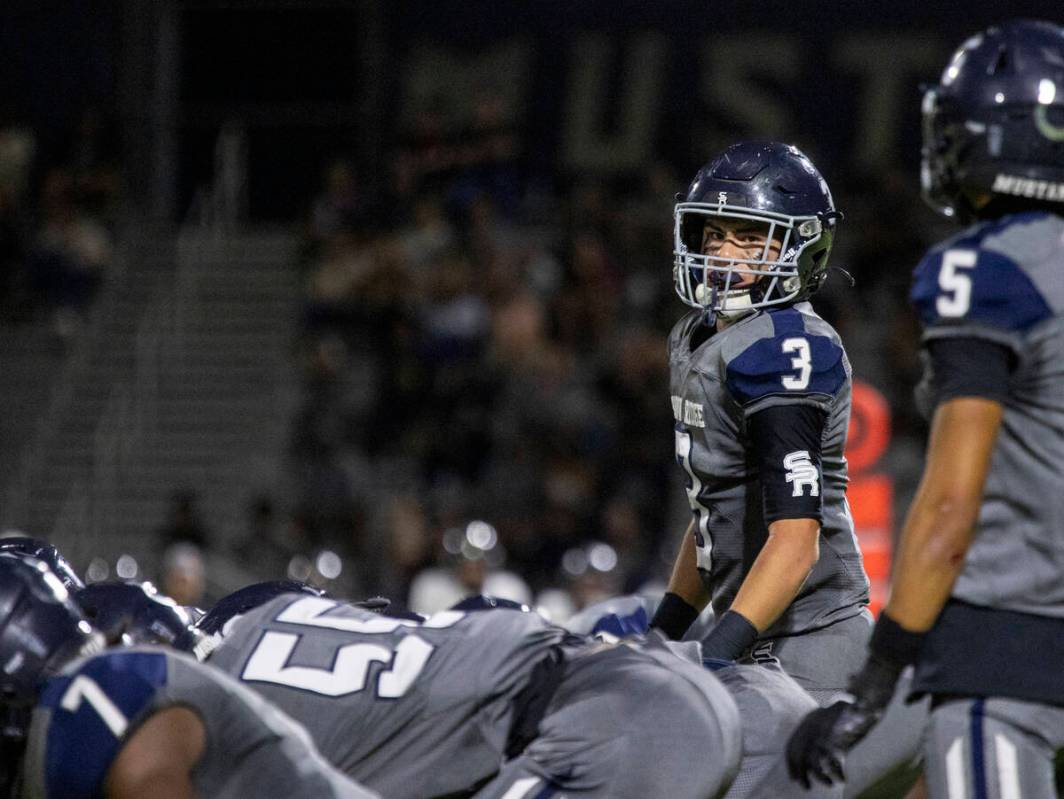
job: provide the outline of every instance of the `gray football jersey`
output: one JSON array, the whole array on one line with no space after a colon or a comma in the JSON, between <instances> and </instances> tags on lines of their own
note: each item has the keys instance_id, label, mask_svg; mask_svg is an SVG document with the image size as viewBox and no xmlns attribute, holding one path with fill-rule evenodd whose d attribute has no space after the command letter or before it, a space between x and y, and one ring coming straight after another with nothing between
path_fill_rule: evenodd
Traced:
<instances>
[{"instance_id":1,"label":"gray football jersey","mask_svg":"<svg viewBox=\"0 0 1064 799\"><path fill-rule=\"evenodd\" d=\"M868 584L846 497L847 469L844 451L850 412L851 368L837 333L804 302L790 307L756 313L733 324L692 348L692 338L705 332L702 311L692 311L676 324L669 339L671 401L676 422L676 456L686 475L688 498L695 518L698 564L718 616L728 609L767 537L759 475L748 438L745 421L753 414L770 406L797 403L824 409L829 414L821 445L822 519L819 560L794 601L764 636L799 633L857 614L868 600ZM788 467L794 491L817 491L815 466L797 460Z\"/></svg>"},{"instance_id":2,"label":"gray football jersey","mask_svg":"<svg viewBox=\"0 0 1064 799\"><path fill-rule=\"evenodd\" d=\"M915 270L912 299L925 324L925 340L946 337L977 337L1008 346L1016 359L986 485L976 535L966 557L964 568L954 587L952 596L981 606L1064 618L1064 219L1047 213L1024 213L977 225L931 250ZM930 410L936 398L930 396L933 374L923 384L924 409Z\"/></svg>"},{"instance_id":3,"label":"gray football jersey","mask_svg":"<svg viewBox=\"0 0 1064 799\"><path fill-rule=\"evenodd\" d=\"M253 796L280 796L301 798L372 799L377 796L336 771L314 749L305 730L253 692L220 673L178 653L150 646L112 650L76 661L47 683L33 716L24 763L23 796L27 799L78 799L102 796L107 773L129 736L154 713L175 705L192 709L204 725L206 748L191 777L199 795L216 799L234 799Z\"/></svg>"},{"instance_id":4,"label":"gray football jersey","mask_svg":"<svg viewBox=\"0 0 1064 799\"><path fill-rule=\"evenodd\" d=\"M517 692L525 687L535 666L545 659L567 634L533 613L505 610L475 613L441 612L422 624L383 617L333 600L298 596L281 596L236 621L208 662L247 684L306 726L322 754L341 770L390 799L422 799L466 791L495 772L503 759Z\"/></svg>"}]
</instances>

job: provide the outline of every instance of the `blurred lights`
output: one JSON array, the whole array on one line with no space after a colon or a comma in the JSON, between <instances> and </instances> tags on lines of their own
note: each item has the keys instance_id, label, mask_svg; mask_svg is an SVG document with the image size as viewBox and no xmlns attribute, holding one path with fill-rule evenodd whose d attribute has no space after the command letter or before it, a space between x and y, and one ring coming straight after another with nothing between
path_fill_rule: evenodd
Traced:
<instances>
[{"instance_id":1,"label":"blurred lights","mask_svg":"<svg viewBox=\"0 0 1064 799\"><path fill-rule=\"evenodd\" d=\"M1048 105L1054 102L1056 95L1056 85L1052 79L1044 78L1039 81L1038 95L1037 102L1043 105Z\"/></svg>"},{"instance_id":2,"label":"blurred lights","mask_svg":"<svg viewBox=\"0 0 1064 799\"><path fill-rule=\"evenodd\" d=\"M994 99L997 104L1001 104L1004 103L1005 97L1002 92L997 92Z\"/></svg>"},{"instance_id":3,"label":"blurred lights","mask_svg":"<svg viewBox=\"0 0 1064 799\"><path fill-rule=\"evenodd\" d=\"M458 555L462 553L463 545L464 541L462 531L456 528L452 528L445 531L443 535L443 545L445 550L452 555Z\"/></svg>"},{"instance_id":4,"label":"blurred lights","mask_svg":"<svg viewBox=\"0 0 1064 799\"><path fill-rule=\"evenodd\" d=\"M608 572L613 570L617 566L618 558L616 551L610 545L603 543L591 545L588 557L591 567L600 572Z\"/></svg>"},{"instance_id":5,"label":"blurred lights","mask_svg":"<svg viewBox=\"0 0 1064 799\"><path fill-rule=\"evenodd\" d=\"M578 576L582 575L586 572L588 565L588 557L583 549L570 549L563 554L562 565L566 573L573 576Z\"/></svg>"},{"instance_id":6,"label":"blurred lights","mask_svg":"<svg viewBox=\"0 0 1064 799\"><path fill-rule=\"evenodd\" d=\"M135 559L131 556L127 554L123 554L118 559L115 566L115 572L120 579L127 580L135 579L139 571L139 567Z\"/></svg>"},{"instance_id":7,"label":"blurred lights","mask_svg":"<svg viewBox=\"0 0 1064 799\"><path fill-rule=\"evenodd\" d=\"M315 567L319 574L326 579L333 580L339 577L342 571L342 563L341 559L335 552L328 550L324 550L317 555Z\"/></svg>"},{"instance_id":8,"label":"blurred lights","mask_svg":"<svg viewBox=\"0 0 1064 799\"><path fill-rule=\"evenodd\" d=\"M104 558L96 557L91 560L86 571L86 580L90 583L101 582L107 580L110 575L110 567L108 563Z\"/></svg>"},{"instance_id":9,"label":"blurred lights","mask_svg":"<svg viewBox=\"0 0 1064 799\"><path fill-rule=\"evenodd\" d=\"M494 548L498 540L497 532L494 527L487 523L482 521L471 521L466 528L465 537L469 544L482 550L490 550Z\"/></svg>"},{"instance_id":10,"label":"blurred lights","mask_svg":"<svg viewBox=\"0 0 1064 799\"><path fill-rule=\"evenodd\" d=\"M603 573L611 572L617 567L619 560L616 550L608 544L600 542L594 542L583 548L574 548L565 552L562 559L562 568L568 575L576 577L582 576L590 569L596 572Z\"/></svg>"},{"instance_id":11,"label":"blurred lights","mask_svg":"<svg viewBox=\"0 0 1064 799\"><path fill-rule=\"evenodd\" d=\"M295 555L290 559L287 569L287 575L289 579L304 582L309 578L312 570L312 565L309 559L302 555Z\"/></svg>"}]
</instances>

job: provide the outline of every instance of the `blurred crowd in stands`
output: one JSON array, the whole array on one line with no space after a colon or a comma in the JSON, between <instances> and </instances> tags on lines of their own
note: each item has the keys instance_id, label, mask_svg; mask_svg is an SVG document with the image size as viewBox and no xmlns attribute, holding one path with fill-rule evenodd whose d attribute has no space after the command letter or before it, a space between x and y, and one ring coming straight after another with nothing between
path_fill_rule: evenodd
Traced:
<instances>
[{"instance_id":1,"label":"blurred crowd in stands","mask_svg":"<svg viewBox=\"0 0 1064 799\"><path fill-rule=\"evenodd\" d=\"M74 124L57 136L44 135L14 118L0 117L0 318L6 323L21 323L45 317L59 339L67 339L78 330L96 292L111 270L114 231L121 194L121 179L118 167L117 145L110 122L99 108L87 106Z\"/></svg>"}]
</instances>

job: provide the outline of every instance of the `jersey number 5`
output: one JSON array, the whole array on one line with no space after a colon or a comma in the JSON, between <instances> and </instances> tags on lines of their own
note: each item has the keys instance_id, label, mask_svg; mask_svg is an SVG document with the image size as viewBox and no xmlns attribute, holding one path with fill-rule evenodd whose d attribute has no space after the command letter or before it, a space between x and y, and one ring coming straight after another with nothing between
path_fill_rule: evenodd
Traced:
<instances>
[{"instance_id":1,"label":"jersey number 5","mask_svg":"<svg viewBox=\"0 0 1064 799\"><path fill-rule=\"evenodd\" d=\"M288 665L302 635L268 630L262 637L244 668L241 677L244 681L268 682L333 697L343 696L364 690L367 684L372 663L386 664L376 679L376 696L393 699L403 696L419 675L434 650L432 645L412 634L404 637L394 647L362 642L343 645L337 649L330 668ZM324 615L338 604L322 598L304 598L295 602L278 616L276 620L292 624L365 634L391 633L401 626L415 626L404 621L385 618L367 620ZM441 619L434 626L444 626L458 619Z\"/></svg>"},{"instance_id":2,"label":"jersey number 5","mask_svg":"<svg viewBox=\"0 0 1064 799\"><path fill-rule=\"evenodd\" d=\"M938 279L939 287L943 293L936 299L936 310L940 317L953 318L963 317L969 311L972 289L972 278L965 270L975 267L977 262L977 252L969 250L949 250L944 253Z\"/></svg>"}]
</instances>

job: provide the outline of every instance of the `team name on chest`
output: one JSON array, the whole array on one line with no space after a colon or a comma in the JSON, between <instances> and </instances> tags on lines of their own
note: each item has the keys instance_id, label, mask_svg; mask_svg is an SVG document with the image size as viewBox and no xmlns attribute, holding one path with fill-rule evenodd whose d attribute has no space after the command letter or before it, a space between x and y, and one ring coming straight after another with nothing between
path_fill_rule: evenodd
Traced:
<instances>
[{"instance_id":1,"label":"team name on chest","mask_svg":"<svg viewBox=\"0 0 1064 799\"><path fill-rule=\"evenodd\" d=\"M673 413L675 420L689 426L701 428L705 428L704 409L702 404L692 402L681 397L673 395L671 398Z\"/></svg>"}]
</instances>

